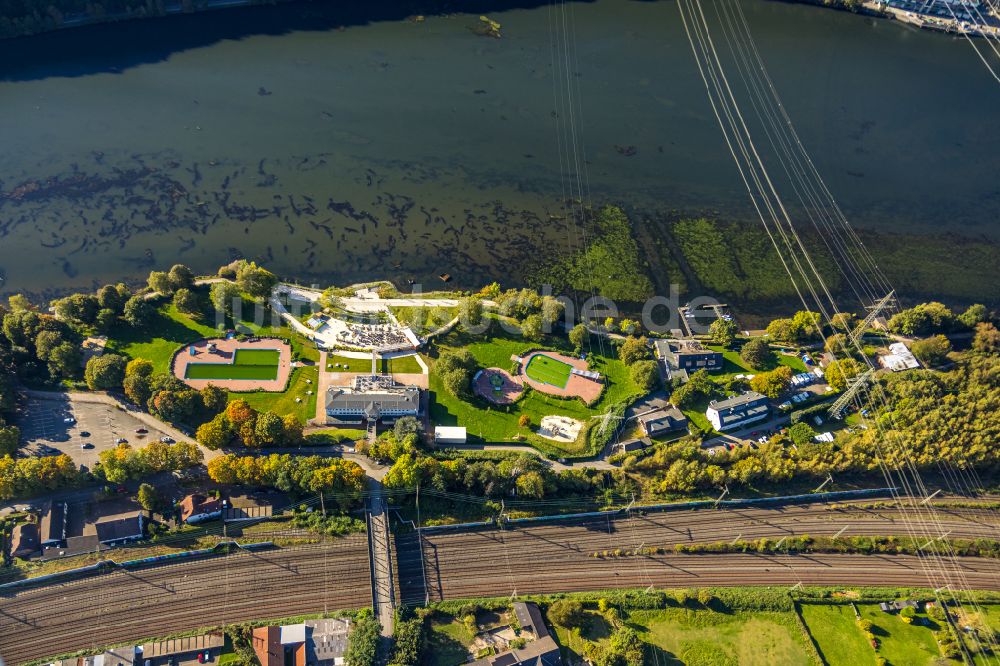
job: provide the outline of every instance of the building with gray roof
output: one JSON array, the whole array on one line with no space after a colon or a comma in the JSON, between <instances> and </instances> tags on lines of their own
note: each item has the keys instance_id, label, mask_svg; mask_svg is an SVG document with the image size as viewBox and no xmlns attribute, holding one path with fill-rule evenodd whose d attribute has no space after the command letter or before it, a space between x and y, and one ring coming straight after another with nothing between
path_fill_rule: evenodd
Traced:
<instances>
[{"instance_id":1,"label":"building with gray roof","mask_svg":"<svg viewBox=\"0 0 1000 666\"><path fill-rule=\"evenodd\" d=\"M768 398L754 391L748 391L741 395L718 401L713 400L709 405L705 413L707 418L715 430L720 431L735 429L766 419L770 414L770 407Z\"/></svg>"}]
</instances>

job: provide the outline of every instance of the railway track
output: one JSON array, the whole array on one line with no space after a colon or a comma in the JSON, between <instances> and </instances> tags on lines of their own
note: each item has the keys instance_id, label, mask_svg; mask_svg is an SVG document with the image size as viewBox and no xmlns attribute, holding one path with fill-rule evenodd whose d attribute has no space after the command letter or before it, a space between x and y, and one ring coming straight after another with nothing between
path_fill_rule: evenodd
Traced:
<instances>
[{"instance_id":1,"label":"railway track","mask_svg":"<svg viewBox=\"0 0 1000 666\"><path fill-rule=\"evenodd\" d=\"M487 528L457 532L425 532L422 559L415 535L399 539L397 547L401 597L406 604L472 596L506 596L512 593L539 593L620 587L775 584L870 584L927 586L928 578L920 558L832 555L771 556L767 555L674 555L614 557L614 553L646 548L725 541L798 536L832 536L846 526L845 536L895 536L908 541L912 526L921 534L932 529L950 530L949 538L1000 538L1000 520L992 511L973 509L949 510L935 525L905 524L896 509L870 509L815 504L766 508L688 511L612 517L605 516L545 524L509 524L503 529ZM1000 590L1000 578L990 581L1000 570L992 561L968 559L969 567L984 566L983 576L970 567L968 585ZM608 560L593 556L607 551Z\"/></svg>"},{"instance_id":2,"label":"railway track","mask_svg":"<svg viewBox=\"0 0 1000 666\"><path fill-rule=\"evenodd\" d=\"M914 557L873 555L666 555L599 559L594 552L695 543L801 535L833 535L847 525L846 536L908 536L908 529L895 509L818 504L667 512L508 526L504 529L428 532L423 539L423 559L413 532L396 536L398 589L404 602L475 597L655 586L818 585L927 586L926 562ZM255 553L242 553L130 571L116 571L0 596L0 653L10 665L61 653L204 627L371 605L367 539L363 534L318 543ZM990 510L956 509L938 513L951 538L1000 538L1000 519ZM958 562L970 588L1000 590L1000 561L968 558Z\"/></svg>"},{"instance_id":3,"label":"railway track","mask_svg":"<svg viewBox=\"0 0 1000 666\"><path fill-rule=\"evenodd\" d=\"M12 596L0 596L0 653L10 665L71 651L210 626L370 605L370 592L366 537L359 535L315 545L254 553L245 553L133 571L120 571L25 591Z\"/></svg>"}]
</instances>

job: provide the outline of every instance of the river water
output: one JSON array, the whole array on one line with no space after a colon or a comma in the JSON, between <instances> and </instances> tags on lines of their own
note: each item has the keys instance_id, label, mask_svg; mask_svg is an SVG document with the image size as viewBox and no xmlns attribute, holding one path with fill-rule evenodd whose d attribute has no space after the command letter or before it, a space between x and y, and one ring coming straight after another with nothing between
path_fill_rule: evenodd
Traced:
<instances>
[{"instance_id":1,"label":"river water","mask_svg":"<svg viewBox=\"0 0 1000 666\"><path fill-rule=\"evenodd\" d=\"M581 241L565 207L569 184L556 136L570 119L557 111L566 89L554 75L554 48L567 33L576 39L570 59L580 163L591 200L669 214L707 212L733 218L749 217L748 203L711 112L673 1L606 0L567 4L565 14L527 0L523 8L477 7L474 13L407 18L407 11L386 5L305 3L92 27L0 43L0 269L5 278L0 292L24 291L39 296L142 275L180 260L203 272L242 255L261 260L278 273L298 279L341 282L383 275L435 286L443 272L467 287L495 278L515 284L537 260L571 251ZM878 20L774 0L747 0L744 5L763 56L807 147L848 216L857 225L887 230L1000 238L1000 123L996 122L1000 92L965 41ZM474 34L480 12L502 23L501 40Z\"/></svg>"}]
</instances>

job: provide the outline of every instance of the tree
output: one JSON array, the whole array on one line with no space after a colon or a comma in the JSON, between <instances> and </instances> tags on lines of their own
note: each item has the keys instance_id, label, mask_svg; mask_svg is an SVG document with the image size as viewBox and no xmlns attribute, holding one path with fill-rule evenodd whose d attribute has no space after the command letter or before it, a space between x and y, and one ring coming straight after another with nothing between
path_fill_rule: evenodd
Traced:
<instances>
[{"instance_id":1,"label":"tree","mask_svg":"<svg viewBox=\"0 0 1000 666\"><path fill-rule=\"evenodd\" d=\"M243 262L237 270L236 275L236 284L240 290L255 298L267 298L278 281L274 274L252 262Z\"/></svg>"},{"instance_id":2,"label":"tree","mask_svg":"<svg viewBox=\"0 0 1000 666\"><path fill-rule=\"evenodd\" d=\"M147 483L141 483L138 489L137 500L141 507L147 511L152 512L156 510L160 503L160 498L156 489L151 485Z\"/></svg>"},{"instance_id":3,"label":"tree","mask_svg":"<svg viewBox=\"0 0 1000 666\"><path fill-rule=\"evenodd\" d=\"M626 365L630 366L636 362L648 359L650 355L650 351L648 345L648 339L644 336L636 338L629 337L623 341L619 350L619 359Z\"/></svg>"},{"instance_id":4,"label":"tree","mask_svg":"<svg viewBox=\"0 0 1000 666\"><path fill-rule=\"evenodd\" d=\"M766 339L762 337L758 337L752 339L743 345L740 351L740 358L754 369L761 369L773 363L774 355Z\"/></svg>"},{"instance_id":5,"label":"tree","mask_svg":"<svg viewBox=\"0 0 1000 666\"><path fill-rule=\"evenodd\" d=\"M539 499L545 496L545 487L544 478L538 471L529 471L518 476L516 480L516 488L520 496L535 499Z\"/></svg>"},{"instance_id":6,"label":"tree","mask_svg":"<svg viewBox=\"0 0 1000 666\"><path fill-rule=\"evenodd\" d=\"M186 288L180 288L174 293L173 302L174 307L180 312L188 314L195 314L199 313L200 309L199 301L195 293Z\"/></svg>"},{"instance_id":7,"label":"tree","mask_svg":"<svg viewBox=\"0 0 1000 666\"><path fill-rule=\"evenodd\" d=\"M930 302L921 304L895 314L888 322L889 329L894 332L909 336L930 334L936 332L946 332L952 329L956 323L956 319L952 311L940 302Z\"/></svg>"},{"instance_id":8,"label":"tree","mask_svg":"<svg viewBox=\"0 0 1000 666\"><path fill-rule=\"evenodd\" d=\"M126 362L125 358L116 354L107 353L98 357L92 357L87 363L84 374L87 385L92 390L107 390L122 387L125 374Z\"/></svg>"},{"instance_id":9,"label":"tree","mask_svg":"<svg viewBox=\"0 0 1000 666\"><path fill-rule=\"evenodd\" d=\"M60 331L42 330L37 335L35 339L35 347L36 357L40 360L47 361L52 350L53 350L65 341Z\"/></svg>"},{"instance_id":10,"label":"tree","mask_svg":"<svg viewBox=\"0 0 1000 666\"><path fill-rule=\"evenodd\" d=\"M234 304L240 297L240 288L230 282L220 282L212 284L210 291L210 298L216 310L228 313L232 312Z\"/></svg>"},{"instance_id":11,"label":"tree","mask_svg":"<svg viewBox=\"0 0 1000 666\"><path fill-rule=\"evenodd\" d=\"M151 324L156 313L155 309L147 300L140 296L132 296L125 304L123 310L123 319L132 326L136 328L144 328Z\"/></svg>"},{"instance_id":12,"label":"tree","mask_svg":"<svg viewBox=\"0 0 1000 666\"><path fill-rule=\"evenodd\" d=\"M128 362L125 369L125 377L139 376L148 378L152 376L154 372L154 365L150 360L142 358L135 358Z\"/></svg>"},{"instance_id":13,"label":"tree","mask_svg":"<svg viewBox=\"0 0 1000 666\"><path fill-rule=\"evenodd\" d=\"M114 310L103 308L98 311L94 324L97 331L103 333L107 333L113 329L118 320L118 315Z\"/></svg>"},{"instance_id":14,"label":"tree","mask_svg":"<svg viewBox=\"0 0 1000 666\"><path fill-rule=\"evenodd\" d=\"M122 283L117 285L106 285L100 288L97 293L97 298L100 308L110 310L116 315L121 314L125 304L131 294L127 287Z\"/></svg>"},{"instance_id":15,"label":"tree","mask_svg":"<svg viewBox=\"0 0 1000 666\"><path fill-rule=\"evenodd\" d=\"M640 322L626 318L619 321L619 329L622 334L629 336L636 335L640 330Z\"/></svg>"},{"instance_id":16,"label":"tree","mask_svg":"<svg viewBox=\"0 0 1000 666\"><path fill-rule=\"evenodd\" d=\"M393 647L392 666L416 666L420 664L425 642L424 629L424 621L420 618L414 617L404 620L397 616L394 627L393 638Z\"/></svg>"},{"instance_id":17,"label":"tree","mask_svg":"<svg viewBox=\"0 0 1000 666\"><path fill-rule=\"evenodd\" d=\"M571 344L573 344L576 352L578 355L582 351L589 339L589 332L585 324L579 323L572 328L568 334L568 338Z\"/></svg>"},{"instance_id":18,"label":"tree","mask_svg":"<svg viewBox=\"0 0 1000 666\"><path fill-rule=\"evenodd\" d=\"M975 333L972 344L972 348L976 351L982 353L996 353L1000 348L1000 333L994 324L987 322L983 322L976 325Z\"/></svg>"},{"instance_id":19,"label":"tree","mask_svg":"<svg viewBox=\"0 0 1000 666\"><path fill-rule=\"evenodd\" d=\"M257 416L257 412L249 404L246 400L241 399L237 399L228 404L224 413L232 425L234 429L238 430L248 424L252 427L256 420Z\"/></svg>"},{"instance_id":20,"label":"tree","mask_svg":"<svg viewBox=\"0 0 1000 666\"><path fill-rule=\"evenodd\" d=\"M796 445L801 446L812 442L817 433L811 426L803 422L792 424L788 431L788 435Z\"/></svg>"},{"instance_id":21,"label":"tree","mask_svg":"<svg viewBox=\"0 0 1000 666\"><path fill-rule=\"evenodd\" d=\"M795 313L792 319L792 325L796 332L796 340L803 340L815 338L819 336L821 318L819 312L805 311L800 311Z\"/></svg>"},{"instance_id":22,"label":"tree","mask_svg":"<svg viewBox=\"0 0 1000 666\"><path fill-rule=\"evenodd\" d=\"M653 390L658 383L659 378L659 374L656 362L651 360L636 361L630 368L630 376L639 389L645 392Z\"/></svg>"},{"instance_id":23,"label":"tree","mask_svg":"<svg viewBox=\"0 0 1000 666\"><path fill-rule=\"evenodd\" d=\"M484 309L482 299L476 296L472 296L461 299L458 306L458 317L463 327L470 328L474 328L481 325L484 317Z\"/></svg>"},{"instance_id":24,"label":"tree","mask_svg":"<svg viewBox=\"0 0 1000 666\"><path fill-rule=\"evenodd\" d=\"M856 318L854 314L849 312L845 313L836 313L830 317L830 325L834 330L847 333L853 330L855 326Z\"/></svg>"},{"instance_id":25,"label":"tree","mask_svg":"<svg viewBox=\"0 0 1000 666\"><path fill-rule=\"evenodd\" d=\"M100 308L99 301L96 296L85 294L74 294L65 298L53 301L52 305L57 317L63 320L79 322L85 324L93 324Z\"/></svg>"},{"instance_id":26,"label":"tree","mask_svg":"<svg viewBox=\"0 0 1000 666\"><path fill-rule=\"evenodd\" d=\"M988 315L986 307L981 304L973 304L962 313L957 319L964 327L971 329L975 328L977 324L987 321Z\"/></svg>"},{"instance_id":27,"label":"tree","mask_svg":"<svg viewBox=\"0 0 1000 666\"><path fill-rule=\"evenodd\" d=\"M842 333L836 333L827 337L824 347L825 351L835 355L843 355L849 352L849 340L846 334Z\"/></svg>"},{"instance_id":28,"label":"tree","mask_svg":"<svg viewBox=\"0 0 1000 666\"><path fill-rule=\"evenodd\" d=\"M396 420L393 430L394 435L397 440L403 440L411 435L416 437L418 441L421 439L421 433L422 429L420 421L416 417L410 416L405 416Z\"/></svg>"},{"instance_id":29,"label":"tree","mask_svg":"<svg viewBox=\"0 0 1000 666\"><path fill-rule=\"evenodd\" d=\"M789 389L792 375L791 369L787 366L781 366L770 372L762 372L755 375L750 381L750 385L751 389L770 398L776 398Z\"/></svg>"},{"instance_id":30,"label":"tree","mask_svg":"<svg viewBox=\"0 0 1000 666\"><path fill-rule=\"evenodd\" d=\"M633 628L625 626L616 630L610 639L609 646L610 650L616 658L616 664L627 666L643 666L644 660L644 645Z\"/></svg>"},{"instance_id":31,"label":"tree","mask_svg":"<svg viewBox=\"0 0 1000 666\"><path fill-rule=\"evenodd\" d=\"M123 387L125 394L131 402L137 405L146 405L151 397L152 393L151 381L149 377L139 374L128 375L126 371L126 376L123 382Z\"/></svg>"},{"instance_id":32,"label":"tree","mask_svg":"<svg viewBox=\"0 0 1000 666\"><path fill-rule=\"evenodd\" d=\"M48 367L51 375L58 377L74 377L78 376L82 360L82 354L80 348L75 344L67 342L63 342L51 351L48 356Z\"/></svg>"},{"instance_id":33,"label":"tree","mask_svg":"<svg viewBox=\"0 0 1000 666\"><path fill-rule=\"evenodd\" d=\"M9 425L5 425L0 420L0 457L7 456L14 456L18 448L20 433L19 429L15 426Z\"/></svg>"},{"instance_id":34,"label":"tree","mask_svg":"<svg viewBox=\"0 0 1000 666\"><path fill-rule=\"evenodd\" d=\"M446 389L454 396L464 400L472 399L471 386L472 373L477 368L477 362L470 352L464 350L442 353L435 365L435 371L439 376Z\"/></svg>"},{"instance_id":35,"label":"tree","mask_svg":"<svg viewBox=\"0 0 1000 666\"><path fill-rule=\"evenodd\" d=\"M196 438L199 444L210 450L218 450L227 446L232 439L233 435L231 425L223 412L216 415L213 419L199 426L196 432Z\"/></svg>"},{"instance_id":36,"label":"tree","mask_svg":"<svg viewBox=\"0 0 1000 666\"><path fill-rule=\"evenodd\" d=\"M258 446L275 446L281 444L284 436L284 425L281 417L269 411L259 414L254 425L255 435L255 440Z\"/></svg>"},{"instance_id":37,"label":"tree","mask_svg":"<svg viewBox=\"0 0 1000 666\"><path fill-rule=\"evenodd\" d=\"M711 591L706 588L699 588L697 595L697 599L700 604L707 607L715 598Z\"/></svg>"},{"instance_id":38,"label":"tree","mask_svg":"<svg viewBox=\"0 0 1000 666\"><path fill-rule=\"evenodd\" d=\"M524 318L521 322L520 326L522 334L527 340L538 341L542 339L544 334L542 317L538 314L531 314Z\"/></svg>"},{"instance_id":39,"label":"tree","mask_svg":"<svg viewBox=\"0 0 1000 666\"><path fill-rule=\"evenodd\" d=\"M848 358L833 361L825 368L825 378L828 384L836 390L841 391L845 390L848 384L848 380L856 376L861 373L861 364L853 359Z\"/></svg>"},{"instance_id":40,"label":"tree","mask_svg":"<svg viewBox=\"0 0 1000 666\"><path fill-rule=\"evenodd\" d=\"M565 307L563 303L557 299L551 296L542 297L540 314L542 321L545 326L550 328L555 326L559 320L563 317L565 311Z\"/></svg>"},{"instance_id":41,"label":"tree","mask_svg":"<svg viewBox=\"0 0 1000 666\"><path fill-rule=\"evenodd\" d=\"M916 341L911 344L911 352L926 366L931 367L939 365L947 360L947 356L951 349L951 342L943 335L939 334L928 338Z\"/></svg>"},{"instance_id":42,"label":"tree","mask_svg":"<svg viewBox=\"0 0 1000 666\"><path fill-rule=\"evenodd\" d=\"M296 415L288 414L283 419L284 439L286 446L299 446L303 441L304 424L299 419Z\"/></svg>"},{"instance_id":43,"label":"tree","mask_svg":"<svg viewBox=\"0 0 1000 666\"><path fill-rule=\"evenodd\" d=\"M206 410L214 414L223 411L226 407L228 399L228 395L226 391L212 384L208 384L199 391L202 404Z\"/></svg>"},{"instance_id":44,"label":"tree","mask_svg":"<svg viewBox=\"0 0 1000 666\"><path fill-rule=\"evenodd\" d=\"M381 625L375 617L371 609L364 608L355 617L345 656L347 666L373 666L377 663L378 647L380 641Z\"/></svg>"},{"instance_id":45,"label":"tree","mask_svg":"<svg viewBox=\"0 0 1000 666\"><path fill-rule=\"evenodd\" d=\"M161 271L154 271L149 274L147 281L147 285L152 292L165 295L171 294L173 290L168 274Z\"/></svg>"},{"instance_id":46,"label":"tree","mask_svg":"<svg viewBox=\"0 0 1000 666\"><path fill-rule=\"evenodd\" d=\"M518 420L519 427L524 428L530 428L532 425L532 420L529 414L521 414Z\"/></svg>"},{"instance_id":47,"label":"tree","mask_svg":"<svg viewBox=\"0 0 1000 666\"><path fill-rule=\"evenodd\" d=\"M766 330L768 337L774 340L784 342L797 342L798 338L798 332L791 319L775 319L769 323Z\"/></svg>"},{"instance_id":48,"label":"tree","mask_svg":"<svg viewBox=\"0 0 1000 666\"><path fill-rule=\"evenodd\" d=\"M712 339L716 344L727 347L733 343L738 332L738 326L734 320L718 318L713 321L709 328L709 333Z\"/></svg>"},{"instance_id":49,"label":"tree","mask_svg":"<svg viewBox=\"0 0 1000 666\"><path fill-rule=\"evenodd\" d=\"M170 268L168 275L168 279L171 289L175 291L182 289L190 290L194 285L194 276L191 270L187 266L180 264L176 264Z\"/></svg>"},{"instance_id":50,"label":"tree","mask_svg":"<svg viewBox=\"0 0 1000 666\"><path fill-rule=\"evenodd\" d=\"M584 608L581 602L573 600L563 599L554 602L549 608L547 612L548 619L556 625L569 629L576 627L581 627L586 618Z\"/></svg>"}]
</instances>

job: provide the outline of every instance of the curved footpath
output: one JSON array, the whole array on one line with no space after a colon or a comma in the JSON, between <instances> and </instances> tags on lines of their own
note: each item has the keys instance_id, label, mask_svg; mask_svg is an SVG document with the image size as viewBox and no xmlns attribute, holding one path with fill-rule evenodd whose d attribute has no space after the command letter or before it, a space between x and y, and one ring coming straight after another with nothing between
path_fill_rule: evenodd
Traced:
<instances>
[{"instance_id":1,"label":"curved footpath","mask_svg":"<svg viewBox=\"0 0 1000 666\"><path fill-rule=\"evenodd\" d=\"M908 535L909 529L895 509L869 509L841 504L817 503L763 508L673 511L626 517L604 517L535 524L509 524L505 529L447 530L424 532L422 559L413 532L398 536L396 551L402 601L410 603L444 599L607 589L618 587L684 587L762 585L901 586L928 587L925 560L916 557L879 555L666 555L599 559L593 552L707 542L799 535L833 535L847 525L846 535ZM0 654L12 665L61 653L237 622L368 606L372 604L366 535L355 535L322 544L221 557L84 578L0 596ZM927 528L951 530L953 538L996 538L1000 518L993 510L941 509L940 523ZM963 587L1000 591L1000 561L963 557L959 564Z\"/></svg>"}]
</instances>

